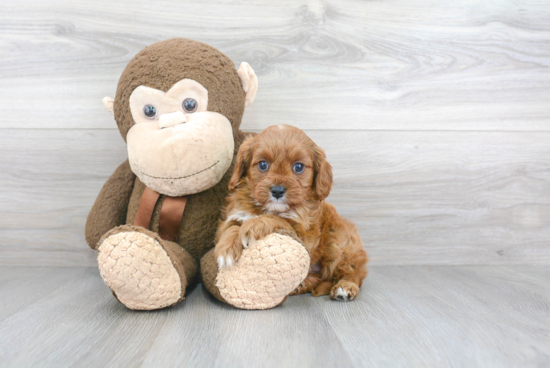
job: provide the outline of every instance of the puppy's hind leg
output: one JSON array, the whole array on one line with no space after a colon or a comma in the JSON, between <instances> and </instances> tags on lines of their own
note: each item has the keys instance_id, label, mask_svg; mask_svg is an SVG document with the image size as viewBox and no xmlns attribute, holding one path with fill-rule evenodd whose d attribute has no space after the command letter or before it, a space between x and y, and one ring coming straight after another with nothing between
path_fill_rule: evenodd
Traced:
<instances>
[{"instance_id":1,"label":"puppy's hind leg","mask_svg":"<svg viewBox=\"0 0 550 368\"><path fill-rule=\"evenodd\" d=\"M337 284L333 286L330 292L330 298L334 300L343 301L349 301L354 300L357 296L359 292L359 287L357 283L345 280L340 280Z\"/></svg>"},{"instance_id":2,"label":"puppy's hind leg","mask_svg":"<svg viewBox=\"0 0 550 368\"><path fill-rule=\"evenodd\" d=\"M332 287L333 287L333 283L330 281L324 281L318 285L312 292L312 295L315 297L327 295L329 294Z\"/></svg>"},{"instance_id":3,"label":"puppy's hind leg","mask_svg":"<svg viewBox=\"0 0 550 368\"><path fill-rule=\"evenodd\" d=\"M299 295L301 294L313 292L313 291L321 282L321 280L317 274L308 274L308 275L298 286L295 290L290 293L290 295Z\"/></svg>"},{"instance_id":4,"label":"puppy's hind leg","mask_svg":"<svg viewBox=\"0 0 550 368\"><path fill-rule=\"evenodd\" d=\"M361 246L360 250L345 249L343 253L343 258L337 268L334 280L335 284L330 291L330 298L334 300L343 301L350 301L355 299L358 295L360 286L362 285L363 280L367 275L366 264L368 260L367 254Z\"/></svg>"}]
</instances>

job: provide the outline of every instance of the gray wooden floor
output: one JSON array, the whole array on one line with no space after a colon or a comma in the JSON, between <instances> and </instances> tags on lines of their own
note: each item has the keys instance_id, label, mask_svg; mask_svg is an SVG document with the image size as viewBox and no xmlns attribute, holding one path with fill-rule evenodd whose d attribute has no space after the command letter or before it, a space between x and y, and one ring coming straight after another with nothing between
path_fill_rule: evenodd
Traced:
<instances>
[{"instance_id":1,"label":"gray wooden floor","mask_svg":"<svg viewBox=\"0 0 550 368\"><path fill-rule=\"evenodd\" d=\"M128 311L111 296L95 268L0 267L0 366L167 367L171 366L194 367L411 367L415 366L446 367L550 367L550 267L518 266L385 266L372 268L358 300L348 303L330 301L327 297L314 298L309 295L291 297L282 307L265 311L247 311L237 310L216 301L199 285L177 306L165 310L150 312Z\"/></svg>"}]
</instances>

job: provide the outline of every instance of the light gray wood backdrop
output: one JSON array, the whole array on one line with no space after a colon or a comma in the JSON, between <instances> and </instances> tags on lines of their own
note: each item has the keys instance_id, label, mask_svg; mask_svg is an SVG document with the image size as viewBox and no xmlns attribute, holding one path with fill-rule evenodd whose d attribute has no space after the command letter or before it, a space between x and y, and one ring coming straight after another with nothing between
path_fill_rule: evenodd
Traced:
<instances>
[{"instance_id":1,"label":"light gray wood backdrop","mask_svg":"<svg viewBox=\"0 0 550 368\"><path fill-rule=\"evenodd\" d=\"M103 96L113 96L120 73L134 54L151 43L174 37L184 37L206 42L222 50L237 64L247 60L258 74L260 86L256 101L245 113L242 129L258 131L272 124L287 123L300 127L325 149L334 168L335 184L329 201L358 225L372 265L445 264L550 264L550 1L473 0L315 1L296 0L272 1L74 1L4 0L0 17L0 265L95 265L95 253L86 247L83 234L87 214L104 181L127 155L114 121L100 103Z\"/></svg>"}]
</instances>

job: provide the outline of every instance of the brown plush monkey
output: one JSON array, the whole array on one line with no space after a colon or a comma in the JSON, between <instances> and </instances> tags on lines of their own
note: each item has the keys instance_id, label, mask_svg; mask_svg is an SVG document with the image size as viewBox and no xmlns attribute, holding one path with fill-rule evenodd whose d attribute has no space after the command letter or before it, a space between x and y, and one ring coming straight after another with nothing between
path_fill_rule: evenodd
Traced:
<instances>
[{"instance_id":1,"label":"brown plush monkey","mask_svg":"<svg viewBox=\"0 0 550 368\"><path fill-rule=\"evenodd\" d=\"M256 75L248 63L242 63L237 72L231 59L209 45L185 39L173 39L156 43L139 52L129 63L120 78L115 99L106 97L103 102L114 117L123 138L127 143L129 159L117 168L102 189L88 217L86 228L86 239L91 248L98 250L98 263L101 276L118 300L130 309L145 310L158 309L173 305L183 299L187 285L191 284L199 271L200 260L204 286L219 300L226 302L216 284L218 271L212 249L220 211L228 191L228 182L232 172L237 151L245 136L239 129L244 108L253 102L258 86ZM278 291L281 296L266 304L258 303L257 308L271 307L281 302L290 290ZM239 286L239 293L255 293L259 286L253 283ZM297 245L296 240L277 238L275 242L290 242L291 247ZM254 267L262 267L262 263L256 262Z\"/></svg>"}]
</instances>

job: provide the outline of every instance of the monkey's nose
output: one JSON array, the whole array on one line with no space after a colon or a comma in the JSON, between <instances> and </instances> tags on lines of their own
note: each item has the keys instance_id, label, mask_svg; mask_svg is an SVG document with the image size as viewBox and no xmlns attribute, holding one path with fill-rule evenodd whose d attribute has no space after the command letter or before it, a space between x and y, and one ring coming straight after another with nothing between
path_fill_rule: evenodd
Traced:
<instances>
[{"instance_id":1,"label":"monkey's nose","mask_svg":"<svg viewBox=\"0 0 550 368\"><path fill-rule=\"evenodd\" d=\"M271 191L272 196L277 199L282 198L286 191L286 188L282 186L273 186L270 191Z\"/></svg>"},{"instance_id":2,"label":"monkey's nose","mask_svg":"<svg viewBox=\"0 0 550 368\"><path fill-rule=\"evenodd\" d=\"M159 120L159 125L160 129L170 127L186 122L186 116L180 111L176 111L176 112L164 114L160 115Z\"/></svg>"}]
</instances>

